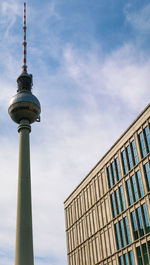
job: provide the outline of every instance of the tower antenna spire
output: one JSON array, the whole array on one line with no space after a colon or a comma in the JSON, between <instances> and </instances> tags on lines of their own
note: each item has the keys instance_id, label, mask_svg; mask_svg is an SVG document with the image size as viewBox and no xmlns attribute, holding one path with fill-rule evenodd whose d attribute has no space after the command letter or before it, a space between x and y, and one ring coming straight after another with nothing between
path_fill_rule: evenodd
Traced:
<instances>
[{"instance_id":1,"label":"tower antenna spire","mask_svg":"<svg viewBox=\"0 0 150 265\"><path fill-rule=\"evenodd\" d=\"M24 7L23 22L23 28L24 34L23 49L23 64L22 68L23 70L21 71L26 72L27 72L27 49L26 34L26 28L27 30L26 23L26 2L24 2Z\"/></svg>"}]
</instances>

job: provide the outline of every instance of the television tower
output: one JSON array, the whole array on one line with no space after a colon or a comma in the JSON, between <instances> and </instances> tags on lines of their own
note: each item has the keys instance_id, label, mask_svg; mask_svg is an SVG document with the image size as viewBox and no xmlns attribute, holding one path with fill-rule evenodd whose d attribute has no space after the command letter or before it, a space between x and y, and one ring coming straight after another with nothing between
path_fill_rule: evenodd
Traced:
<instances>
[{"instance_id":1,"label":"television tower","mask_svg":"<svg viewBox=\"0 0 150 265\"><path fill-rule=\"evenodd\" d=\"M17 81L18 85L17 94L13 96L10 102L8 110L9 114L13 121L19 124L18 128L19 136L19 159L18 182L18 188L17 211L16 236L15 262L15 265L34 265L33 245L32 224L32 216L31 193L30 165L30 150L29 135L31 131L31 127L30 124L36 121L40 121L40 116L41 109L39 100L33 95L31 91L32 87L32 75L27 73L27 53L26 30L26 3L24 3L24 18L23 29L24 33L23 50L23 61L22 72Z\"/></svg>"}]
</instances>

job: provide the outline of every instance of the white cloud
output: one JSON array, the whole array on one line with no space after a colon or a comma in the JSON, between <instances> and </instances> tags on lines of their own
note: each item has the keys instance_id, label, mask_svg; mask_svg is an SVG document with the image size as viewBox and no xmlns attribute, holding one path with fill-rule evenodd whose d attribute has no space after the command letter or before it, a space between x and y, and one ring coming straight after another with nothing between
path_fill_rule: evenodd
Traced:
<instances>
[{"instance_id":1,"label":"white cloud","mask_svg":"<svg viewBox=\"0 0 150 265\"><path fill-rule=\"evenodd\" d=\"M141 32L142 34L144 33L148 33L150 29L150 15L149 17L150 9L150 4L148 4L146 5L140 9L136 9L133 11L130 10L130 5L127 5L125 9L126 20L137 30Z\"/></svg>"},{"instance_id":2,"label":"white cloud","mask_svg":"<svg viewBox=\"0 0 150 265\"><path fill-rule=\"evenodd\" d=\"M62 19L53 3L49 5L49 12L38 21L41 25L38 29L40 35L43 29L47 43L43 42L43 50L38 53L39 48L38 44L32 55L36 65L35 71L37 75L34 86L42 103L41 123L32 126L31 141L31 156L33 208L33 221L35 254L37 264L42 265L48 264L53 265L59 265L66 264L66 247L63 205L63 201L96 163L126 128L139 112L148 103L149 95L149 74L150 64L149 55L145 60L132 44L127 44L104 57L94 43L94 49L85 51L70 44L63 46L59 38L46 27L46 21L53 18ZM9 247L10 254L14 250L15 240L16 205L18 154L18 141L17 126L12 125L12 131L8 132L10 125L5 115L0 115L1 124L5 124L6 135L1 135L0 139L1 153L0 151L1 171L0 202L0 212L2 217L0 221L0 248ZM17 34L8 42L3 41L0 55L3 74L0 78L0 107L3 113L7 111L7 102L16 90L16 79L19 64L14 53L7 47L17 40ZM12 1L3 1L3 14L11 28L18 13L18 5L14 6ZM46 61L42 59L43 54L57 58L59 66L52 74ZM10 265L10 259L3 260L0 254L0 264ZM10 10L14 12L10 22L9 17ZM33 12L33 16L37 19L37 14ZM49 45L51 39L52 45ZM44 13L43 9L40 14Z\"/></svg>"}]
</instances>

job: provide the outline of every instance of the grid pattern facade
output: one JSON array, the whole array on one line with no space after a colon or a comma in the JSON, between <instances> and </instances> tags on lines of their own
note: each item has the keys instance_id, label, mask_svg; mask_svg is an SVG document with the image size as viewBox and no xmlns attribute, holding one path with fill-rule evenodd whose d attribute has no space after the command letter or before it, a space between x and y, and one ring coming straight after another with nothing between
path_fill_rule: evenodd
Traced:
<instances>
[{"instance_id":1,"label":"grid pattern facade","mask_svg":"<svg viewBox=\"0 0 150 265\"><path fill-rule=\"evenodd\" d=\"M70 265L124 265L150 265L150 106L149 104L140 115L88 175L68 198L65 202L66 231L67 239L68 263Z\"/></svg>"}]
</instances>

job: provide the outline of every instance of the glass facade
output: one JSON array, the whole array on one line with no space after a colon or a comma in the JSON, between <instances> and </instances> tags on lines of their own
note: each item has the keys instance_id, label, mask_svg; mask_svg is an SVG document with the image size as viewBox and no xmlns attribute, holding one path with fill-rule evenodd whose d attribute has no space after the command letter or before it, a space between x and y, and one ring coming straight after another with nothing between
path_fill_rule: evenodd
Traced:
<instances>
[{"instance_id":1,"label":"glass facade","mask_svg":"<svg viewBox=\"0 0 150 265\"><path fill-rule=\"evenodd\" d=\"M143 158L146 156L149 151L150 153L150 137L149 126L146 126L143 131L143 133L142 131L139 135L139 139L141 151L141 154Z\"/></svg>"},{"instance_id":2,"label":"glass facade","mask_svg":"<svg viewBox=\"0 0 150 265\"><path fill-rule=\"evenodd\" d=\"M144 166L144 167L146 178L147 183L148 191L150 191L150 172L149 163L146 163Z\"/></svg>"},{"instance_id":3,"label":"glass facade","mask_svg":"<svg viewBox=\"0 0 150 265\"><path fill-rule=\"evenodd\" d=\"M142 181L140 171L137 171L134 176L133 174L126 182L126 188L127 192L128 200L129 205L131 205L144 195L144 193Z\"/></svg>"},{"instance_id":4,"label":"glass facade","mask_svg":"<svg viewBox=\"0 0 150 265\"><path fill-rule=\"evenodd\" d=\"M138 265L149 265L150 263L150 242L149 240L147 244L145 243L140 246L136 248L136 252Z\"/></svg>"},{"instance_id":5,"label":"glass facade","mask_svg":"<svg viewBox=\"0 0 150 265\"><path fill-rule=\"evenodd\" d=\"M141 237L145 234L150 232L150 224L148 215L147 210L145 202L141 207L138 207L135 211L131 212L132 227L133 235L135 240L139 238L140 237Z\"/></svg>"},{"instance_id":6,"label":"glass facade","mask_svg":"<svg viewBox=\"0 0 150 265\"><path fill-rule=\"evenodd\" d=\"M126 216L125 218L124 218L114 225L115 229L116 237L117 249L121 249L121 248L126 246L126 245L130 244L131 240L130 237L130 233L128 224L128 220Z\"/></svg>"},{"instance_id":7,"label":"glass facade","mask_svg":"<svg viewBox=\"0 0 150 265\"><path fill-rule=\"evenodd\" d=\"M133 252L132 251L128 251L130 252L126 253L123 255L119 257L119 265L134 265L135 263L134 264Z\"/></svg>"},{"instance_id":8,"label":"glass facade","mask_svg":"<svg viewBox=\"0 0 150 265\"><path fill-rule=\"evenodd\" d=\"M137 166L138 160L137 153L134 139L125 149L125 150L121 152L123 166L124 172L124 174L127 174L129 170L131 170L136 164Z\"/></svg>"},{"instance_id":9,"label":"glass facade","mask_svg":"<svg viewBox=\"0 0 150 265\"><path fill-rule=\"evenodd\" d=\"M148 122L150 122L150 104L149 107L149 116L141 123L141 117L139 126L131 126L123 136L116 143L89 174L70 196L65 206L66 216L66 227L68 255L69 265L87 265L88 261L92 265L150 265L150 174L150 149L150 132Z\"/></svg>"},{"instance_id":10,"label":"glass facade","mask_svg":"<svg viewBox=\"0 0 150 265\"><path fill-rule=\"evenodd\" d=\"M113 217L117 216L119 214L123 211L125 210L125 202L123 190L122 186L121 186L116 190L115 191L115 192L111 194L111 202Z\"/></svg>"},{"instance_id":11,"label":"glass facade","mask_svg":"<svg viewBox=\"0 0 150 265\"><path fill-rule=\"evenodd\" d=\"M112 188L114 184L115 185L121 178L121 174L120 171L119 161L117 157L110 165L110 166L107 167L107 176L108 178L109 188Z\"/></svg>"}]
</instances>

